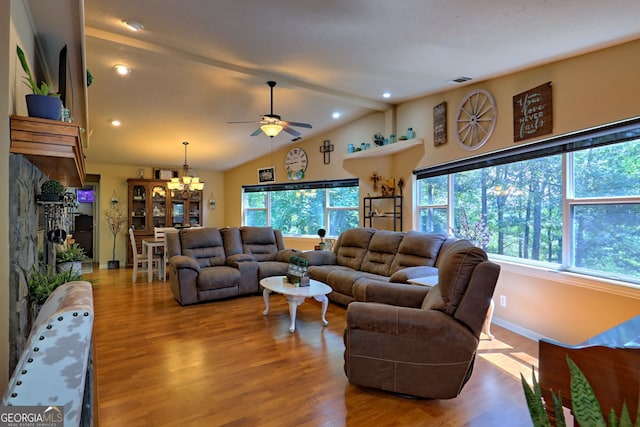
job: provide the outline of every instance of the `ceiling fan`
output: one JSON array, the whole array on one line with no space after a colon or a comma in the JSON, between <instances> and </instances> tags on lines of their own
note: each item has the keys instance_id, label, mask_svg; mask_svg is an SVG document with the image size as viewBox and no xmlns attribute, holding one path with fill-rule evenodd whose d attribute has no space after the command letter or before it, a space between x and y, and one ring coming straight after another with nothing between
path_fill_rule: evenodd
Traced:
<instances>
[{"instance_id":1,"label":"ceiling fan","mask_svg":"<svg viewBox=\"0 0 640 427\"><path fill-rule=\"evenodd\" d=\"M263 114L258 122L262 125L252 133L251 136L256 136L263 132L272 138L277 135L283 130L288 133L298 138L302 135L300 132L291 127L299 127L311 129L312 127L310 124L297 122L283 121L280 116L273 113L273 89L276 85L276 81L268 81L267 83L270 88L271 94L271 109L269 114ZM255 121L237 121L233 122L228 122L229 124L248 123L255 123Z\"/></svg>"}]
</instances>

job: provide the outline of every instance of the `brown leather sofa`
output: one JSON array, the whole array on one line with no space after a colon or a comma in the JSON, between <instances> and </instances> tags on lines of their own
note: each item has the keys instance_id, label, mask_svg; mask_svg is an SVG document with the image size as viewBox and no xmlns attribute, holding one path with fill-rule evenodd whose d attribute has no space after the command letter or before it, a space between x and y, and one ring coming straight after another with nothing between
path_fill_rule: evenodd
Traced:
<instances>
[{"instance_id":1,"label":"brown leather sofa","mask_svg":"<svg viewBox=\"0 0 640 427\"><path fill-rule=\"evenodd\" d=\"M344 335L345 350L344 357L345 362L344 369L350 383L418 397L440 399L452 398L458 395L471 375L480 334L501 268L496 264L488 261L486 253L464 239L442 248L438 257L438 285L430 289L421 286L401 285L393 292L386 286L372 284L367 294L368 302L353 302L347 308L347 325Z\"/></svg>"},{"instance_id":2,"label":"brown leather sofa","mask_svg":"<svg viewBox=\"0 0 640 427\"><path fill-rule=\"evenodd\" d=\"M170 288L175 298L181 305L185 305L249 294L256 294L259 290L259 280L265 277L286 274L290 257L300 252L285 248L281 232L268 227L228 227L220 229L213 227L181 229L176 233L166 233L166 240L169 262Z\"/></svg>"},{"instance_id":3,"label":"brown leather sofa","mask_svg":"<svg viewBox=\"0 0 640 427\"><path fill-rule=\"evenodd\" d=\"M339 236L332 251L310 251L302 254L309 262L309 276L330 286L333 290L328 296L331 301L344 305L357 301L370 301L369 293L372 288L378 293L385 290L398 297L402 292L401 284L408 285L408 280L420 277L437 275L441 252L456 241L443 234L428 233L415 231L396 232L366 228L353 228L345 231Z\"/></svg>"}]
</instances>

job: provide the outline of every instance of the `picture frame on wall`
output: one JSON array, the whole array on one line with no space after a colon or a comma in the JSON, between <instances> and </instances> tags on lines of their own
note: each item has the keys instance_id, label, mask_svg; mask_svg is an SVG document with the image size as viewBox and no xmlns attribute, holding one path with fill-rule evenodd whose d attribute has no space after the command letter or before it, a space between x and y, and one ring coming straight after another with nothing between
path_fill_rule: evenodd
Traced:
<instances>
[{"instance_id":1,"label":"picture frame on wall","mask_svg":"<svg viewBox=\"0 0 640 427\"><path fill-rule=\"evenodd\" d=\"M171 178L178 177L178 171L176 170L165 169L159 168L154 168L153 171L153 175L154 179L165 180L170 180Z\"/></svg>"},{"instance_id":2,"label":"picture frame on wall","mask_svg":"<svg viewBox=\"0 0 640 427\"><path fill-rule=\"evenodd\" d=\"M275 182L275 167L269 167L265 168L259 168L258 171L258 178L260 183L269 182Z\"/></svg>"},{"instance_id":3,"label":"picture frame on wall","mask_svg":"<svg viewBox=\"0 0 640 427\"><path fill-rule=\"evenodd\" d=\"M433 110L434 130L434 146L438 146L447 143L447 106L446 102L442 102L435 106Z\"/></svg>"}]
</instances>

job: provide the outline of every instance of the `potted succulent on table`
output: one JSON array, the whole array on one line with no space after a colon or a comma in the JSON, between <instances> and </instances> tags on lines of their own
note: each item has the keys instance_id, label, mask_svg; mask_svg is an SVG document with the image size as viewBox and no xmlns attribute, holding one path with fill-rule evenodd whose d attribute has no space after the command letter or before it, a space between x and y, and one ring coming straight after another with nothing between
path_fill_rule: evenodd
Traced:
<instances>
[{"instance_id":1,"label":"potted succulent on table","mask_svg":"<svg viewBox=\"0 0 640 427\"><path fill-rule=\"evenodd\" d=\"M42 183L41 190L40 201L61 201L64 194L66 190L63 184L59 180L55 179L50 179Z\"/></svg>"},{"instance_id":2,"label":"potted succulent on table","mask_svg":"<svg viewBox=\"0 0 640 427\"><path fill-rule=\"evenodd\" d=\"M87 259L85 250L76 243L74 243L56 252L56 259L58 271L61 272L68 270L72 270L74 273L81 274L82 262Z\"/></svg>"},{"instance_id":3,"label":"potted succulent on table","mask_svg":"<svg viewBox=\"0 0 640 427\"><path fill-rule=\"evenodd\" d=\"M114 206L106 210L105 211L106 222L113 235L113 241L112 260L108 260L108 269L120 269L119 260L115 260L116 239L118 234L120 233L126 222L125 216L122 210L119 206L115 205Z\"/></svg>"},{"instance_id":4,"label":"potted succulent on table","mask_svg":"<svg viewBox=\"0 0 640 427\"><path fill-rule=\"evenodd\" d=\"M26 75L24 78L27 86L31 88L33 94L26 95L27 108L29 116L54 120L60 120L63 105L59 94L52 91L52 86L43 81L39 86L33 78L24 53L21 48L17 45L17 55L20 61L22 68Z\"/></svg>"}]
</instances>

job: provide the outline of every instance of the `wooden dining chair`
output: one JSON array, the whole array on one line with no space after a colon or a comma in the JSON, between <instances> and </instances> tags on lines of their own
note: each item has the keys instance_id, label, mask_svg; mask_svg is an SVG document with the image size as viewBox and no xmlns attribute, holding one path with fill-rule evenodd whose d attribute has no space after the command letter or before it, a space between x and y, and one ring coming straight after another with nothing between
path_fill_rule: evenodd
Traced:
<instances>
[{"instance_id":1,"label":"wooden dining chair","mask_svg":"<svg viewBox=\"0 0 640 427\"><path fill-rule=\"evenodd\" d=\"M177 232L177 229L174 227L154 227L154 238L157 240L164 240L167 232ZM166 282L166 268L168 261L167 251L166 244L165 240L165 248L159 248L162 249L162 253L155 254L158 255L162 258L161 275Z\"/></svg>"},{"instance_id":2,"label":"wooden dining chair","mask_svg":"<svg viewBox=\"0 0 640 427\"><path fill-rule=\"evenodd\" d=\"M142 272L147 272L148 263L151 262L155 264L159 269L160 267L161 258L157 257L154 257L152 252L146 253L138 252L137 246L133 229L129 227L129 234L132 247L133 263L133 271L132 278L133 282L137 282L138 267L141 267ZM152 270L154 270L154 265L152 265Z\"/></svg>"}]
</instances>

